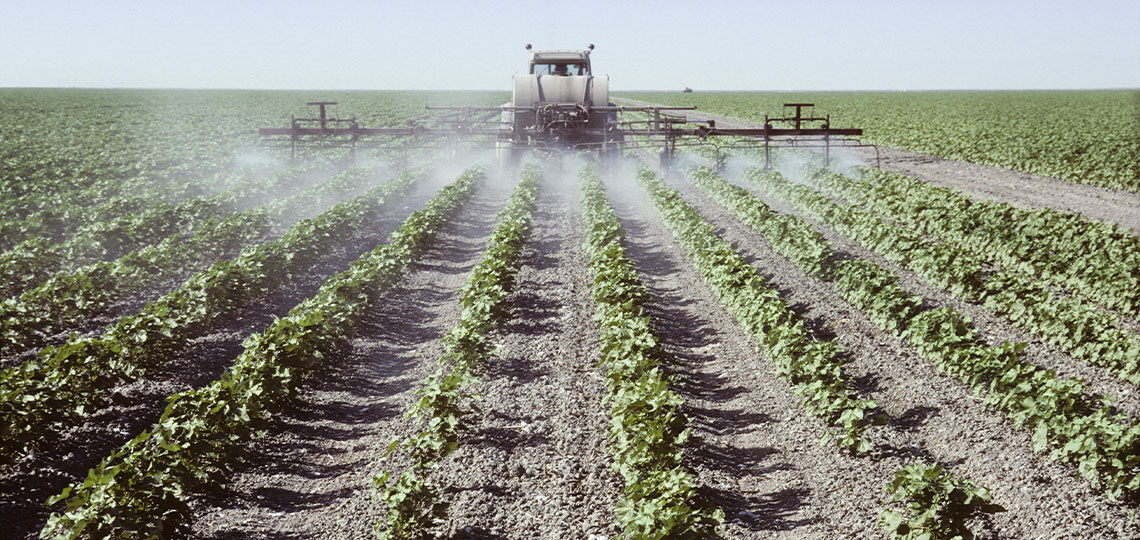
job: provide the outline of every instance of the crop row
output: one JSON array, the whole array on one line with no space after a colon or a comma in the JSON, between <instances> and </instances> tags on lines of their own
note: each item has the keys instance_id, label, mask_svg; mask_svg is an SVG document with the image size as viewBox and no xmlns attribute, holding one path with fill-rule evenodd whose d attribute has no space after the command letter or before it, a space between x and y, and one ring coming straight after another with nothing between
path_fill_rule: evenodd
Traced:
<instances>
[{"instance_id":1,"label":"crop row","mask_svg":"<svg viewBox=\"0 0 1140 540\"><path fill-rule=\"evenodd\" d=\"M957 379L978 394L983 394L986 404L1002 412L1015 424L1032 432L1032 444L1035 451L1050 450L1050 458L1075 465L1079 474L1111 497L1134 498L1140 489L1140 426L1126 415L1113 413L1109 406L1084 394L1080 381L1058 378L1054 372L1020 361L1019 354L1025 345L1020 343L990 346L977 336L968 319L949 307L925 309L923 299L899 287L895 274L867 260L853 259L835 262L834 283L839 294L865 314L871 322L902 339L917 350L920 356L949 376ZM741 190L736 192L739 198L755 197ZM740 212L739 207L730 204L729 210ZM759 200L749 206L763 207Z\"/></svg>"},{"instance_id":2,"label":"crop row","mask_svg":"<svg viewBox=\"0 0 1140 540\"><path fill-rule=\"evenodd\" d=\"M200 225L189 237L173 235L156 244L132 252L114 261L102 262L83 267L74 272L58 275L21 295L18 299L9 299L0 304L0 334L5 340L0 346L0 353L9 354L42 345L48 336L75 326L119 300L198 270L212 261L231 257L244 247L262 238L275 228L287 225L295 211L327 207L360 189L372 176L371 172L361 169L351 169L325 182L309 187L294 195L278 199L267 205L221 218L213 218Z\"/></svg>"},{"instance_id":3,"label":"crop row","mask_svg":"<svg viewBox=\"0 0 1140 540\"><path fill-rule=\"evenodd\" d=\"M224 188L235 169L271 170L288 159L288 149L253 149L259 142L257 126L287 125L291 112L300 117L311 117L304 96L286 92L232 92L157 90L0 89L0 131L6 135L0 139L0 249L6 250L24 240L141 211L160 201L172 204ZM341 111L352 111L365 126L403 125L404 121L424 117L424 104L499 104L504 101L502 93L418 92L334 92L327 97L340 102ZM40 232L26 236L19 227L11 228L8 220L16 220Z\"/></svg>"},{"instance_id":4,"label":"crop row","mask_svg":"<svg viewBox=\"0 0 1140 540\"><path fill-rule=\"evenodd\" d=\"M139 313L121 318L101 336L88 338L73 337L64 345L43 349L36 359L0 372L0 416L4 423L0 433L0 453L6 460L49 439L57 430L108 399L107 390L170 358L188 342L234 314L239 309L312 267L328 251L329 243L347 237L374 218L391 198L411 185L414 179L406 174L340 204L311 220L298 221L280 239L243 251L237 258L219 262L189 278L181 287L148 304Z\"/></svg>"},{"instance_id":5,"label":"crop row","mask_svg":"<svg viewBox=\"0 0 1140 540\"><path fill-rule=\"evenodd\" d=\"M34 287L55 273L62 271L72 271L89 264L116 259L138 249L153 245L173 236L183 236L214 219L219 219L266 199L288 194L299 186L310 170L302 166L266 177L245 178L226 190L212 195L193 197L174 205L160 202L141 212L131 213L82 227L69 237L51 236L37 236L14 247L0 257L0 299L15 296Z\"/></svg>"},{"instance_id":6,"label":"crop row","mask_svg":"<svg viewBox=\"0 0 1140 540\"><path fill-rule=\"evenodd\" d=\"M1114 224L1093 221L1075 214L1044 208L1030 210L995 201L973 201L961 191L933 185L902 174L866 168L858 181L837 175L827 175L819 178L821 188L837 196L866 205L893 219L902 221L923 233L979 254L996 264L1019 270L1030 276L1043 277L1105 306L1129 314L1140 312L1140 239Z\"/></svg>"},{"instance_id":7,"label":"crop row","mask_svg":"<svg viewBox=\"0 0 1140 540\"><path fill-rule=\"evenodd\" d=\"M16 139L11 129L5 129L5 133L12 136L0 141L0 151L11 150L10 154L0 159L0 220L4 221L61 215L57 207L77 204L89 207L97 202L130 194L155 195L177 193L167 189L168 184L185 184L208 189L208 183L190 179L218 179L213 174L232 168L235 160L208 141L188 141L175 151L161 141L150 140L138 145L128 145L102 137L91 137L76 145L62 143L52 135L59 133L42 124L37 127L36 140L25 139L13 148L4 143ZM67 120L69 133L79 126L78 116L72 111ZM68 216L82 222L86 218L82 213L72 213ZM12 109L6 109L6 121Z\"/></svg>"},{"instance_id":8,"label":"crop row","mask_svg":"<svg viewBox=\"0 0 1140 540\"><path fill-rule=\"evenodd\" d=\"M816 341L810 338L801 318L782 301L776 291L765 283L759 273L741 257L731 245L716 235L714 227L686 202L678 192L670 188L650 171L643 168L638 172L637 179L648 192L668 226L679 241L688 257L725 306L766 352L779 377L793 385L804 409L840 429L836 439L840 447L857 453L869 450L871 445L864 432L879 416L869 414L876 406L875 402L857 396L849 379L843 375L839 349L834 341ZM824 441L833 434L829 431L823 436Z\"/></svg>"},{"instance_id":9,"label":"crop row","mask_svg":"<svg viewBox=\"0 0 1140 540\"><path fill-rule=\"evenodd\" d=\"M1016 272L1003 271L990 278L983 273L982 264L974 255L955 245L928 241L916 230L890 222L862 208L838 203L806 186L788 181L778 173L752 169L743 176L749 182L804 214L825 224L870 250L912 271L923 280L968 301L982 303L1017 326L1036 334L1077 358L1105 368L1124 380L1140 384L1140 339L1119 328L1114 318L1072 299L1058 297L1026 276ZM836 175L819 170L812 178L821 179Z\"/></svg>"},{"instance_id":10,"label":"crop row","mask_svg":"<svg viewBox=\"0 0 1140 540\"><path fill-rule=\"evenodd\" d=\"M585 249L590 256L590 267L593 277L592 296L596 306L595 317L601 336L601 365L606 369L607 397L611 404L609 437L614 469L623 478L624 486L614 514L629 538L674 538L707 537L723 520L723 510L711 510L699 499L695 480L683 463L683 447L691 435L687 419L679 409L683 399L670 389L670 377L662 372L663 353L643 307L648 294L623 247L623 231L594 168L585 166L578 175L582 184L582 211L586 229Z\"/></svg>"},{"instance_id":11,"label":"crop row","mask_svg":"<svg viewBox=\"0 0 1140 540\"><path fill-rule=\"evenodd\" d=\"M315 294L294 307L287 316L275 320L266 330L245 340L243 350L226 374L207 386L173 395L158 423L121 447L89 472L87 479L48 501L50 505L65 499L68 510L50 517L40 536L60 538L95 537L169 537L176 527L190 518L185 499L224 479L224 472L240 454L256 428L271 420L306 375L348 347L358 322L375 306L379 295L396 283L409 264L421 255L433 237L470 196L475 186L482 182L483 172L473 168L442 189L423 209L413 213L384 243L357 259L346 270L326 280Z\"/></svg>"},{"instance_id":12,"label":"crop row","mask_svg":"<svg viewBox=\"0 0 1140 540\"><path fill-rule=\"evenodd\" d=\"M15 216L0 221L0 249L6 251L22 245L25 251L33 249L42 250L76 236L92 235L93 241L105 237L111 248L119 240L113 234L116 229L136 226L142 215L154 208L161 212L184 202L204 198L249 184L255 184L273 172L269 166L244 166L203 176L181 177L162 181L151 174L141 174L111 188L101 182L70 196L59 196L51 205L23 216ZM97 242L89 242L85 249L98 249ZM160 220L151 218L152 227L162 225ZM101 229L107 231L100 236Z\"/></svg>"},{"instance_id":13,"label":"crop row","mask_svg":"<svg viewBox=\"0 0 1140 540\"><path fill-rule=\"evenodd\" d=\"M434 519L446 517L447 504L429 478L429 473L438 461L450 455L459 445L464 416L470 413L465 402L473 398L465 387L475 380L475 372L495 354L490 335L505 319L505 301L512 289L520 255L528 239L534 205L541 177L538 167L530 164L522 172L522 179L514 191L505 209L496 216L497 223L481 260L472 270L460 293L460 321L444 336L445 352L439 360L440 366L417 391L420 397L412 406L408 416L421 419L424 428L414 435L394 440L388 453L398 448L406 452L414 463L393 482L391 472L385 471L373 478L378 497L388 508L387 514L374 526L380 538L396 540L426 538Z\"/></svg>"}]
</instances>

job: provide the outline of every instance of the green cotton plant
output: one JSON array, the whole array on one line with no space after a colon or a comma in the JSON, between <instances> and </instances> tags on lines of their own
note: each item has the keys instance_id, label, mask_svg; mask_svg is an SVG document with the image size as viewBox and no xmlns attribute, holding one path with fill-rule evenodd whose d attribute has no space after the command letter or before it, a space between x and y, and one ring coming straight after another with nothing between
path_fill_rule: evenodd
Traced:
<instances>
[{"instance_id":1,"label":"green cotton plant","mask_svg":"<svg viewBox=\"0 0 1140 540\"><path fill-rule=\"evenodd\" d=\"M1140 192L1140 139L1135 132L1136 104L1135 89L1082 91L992 91L899 93L895 92L815 93L734 92L622 94L626 97L664 105L693 105L706 112L761 123L784 102L814 102L828 109L833 127L863 127L862 141L943 158L997 166L1074 182Z\"/></svg>"},{"instance_id":2,"label":"green cotton plant","mask_svg":"<svg viewBox=\"0 0 1140 540\"><path fill-rule=\"evenodd\" d=\"M608 435L614 470L623 478L623 488L614 510L616 519L629 539L699 538L714 537L724 519L723 510L710 507L697 496L695 479L684 466L682 448L690 436L687 419L680 410L682 398L670 389L670 379L658 369L663 354L642 306L647 293L631 262L624 254L622 229L594 168L586 165L578 174L582 185L582 212L586 230L585 250L589 255L592 278L592 297L596 306L594 319L601 335L600 365L606 369L607 398L611 407Z\"/></svg>"},{"instance_id":3,"label":"green cotton plant","mask_svg":"<svg viewBox=\"0 0 1140 540\"><path fill-rule=\"evenodd\" d=\"M881 255L890 261L910 269L927 281L967 300L977 300L982 287L981 265L971 254L937 243L928 242L916 231L891 223L857 207L837 203L807 186L786 180L778 173L755 168L748 171L744 177L749 183L763 189L766 193L791 206L809 217L819 220L868 249ZM812 177L830 174L825 171L815 171Z\"/></svg>"},{"instance_id":4,"label":"green cotton plant","mask_svg":"<svg viewBox=\"0 0 1140 540\"><path fill-rule=\"evenodd\" d=\"M1134 498L1140 487L1140 424L1123 414L1112 414L1107 406L1085 394L1079 382L1057 378L1055 374L1018 359L1025 343L1008 343L993 348L977 338L969 320L950 308L923 310L923 299L900 288L896 275L869 261L854 258L834 264L834 285L841 296L865 314L871 322L903 339L945 374L962 382L975 393L984 394L986 404L1003 412L1012 422L1031 431L1034 451L1048 451L1051 458L1076 465L1077 473L1113 498ZM1051 301L1052 295L1040 287L1031 288L1016 273L1000 272L982 284L988 306L1014 311L1034 309L1038 314L1019 312L1019 316L1038 316L1041 324L1063 329L1068 323L1091 334L1083 346L1104 354L1101 364L1127 380L1129 361L1117 359L1138 347L1124 342L1109 344L1116 334L1101 325L1099 332L1094 318L1061 302ZM777 174L753 169L747 178L823 222L862 235L850 225L861 220L862 211L843 207L805 187L785 180ZM693 181L707 191L731 192L716 186L717 178L709 171ZM820 173L812 177L819 184L851 183L850 179L830 173ZM892 249L921 243L913 240L876 243L877 248ZM757 205L724 203L736 213ZM859 419L858 412L840 416L848 422ZM968 198L957 201L959 210L970 206ZM959 275L977 274L965 265ZM887 233L871 232L872 238L887 238ZM746 192L732 191L738 197L753 197ZM866 230L872 230L877 222L869 219ZM946 215L939 213L930 219L946 219ZM779 245L779 236L768 240ZM1022 292L1028 300L1017 298ZM957 258L932 258L941 261Z\"/></svg>"},{"instance_id":5,"label":"green cotton plant","mask_svg":"<svg viewBox=\"0 0 1140 540\"><path fill-rule=\"evenodd\" d=\"M401 474L394 482L390 481L392 475L386 471L373 477L375 497L389 509L383 519L374 525L374 533L379 540L426 540L434 536L429 532L436 519L445 519L449 505L441 499L438 488L430 484L425 474L431 469L431 464L420 464Z\"/></svg>"},{"instance_id":6,"label":"green cotton plant","mask_svg":"<svg viewBox=\"0 0 1140 540\"><path fill-rule=\"evenodd\" d=\"M382 292L394 285L410 263L420 255L443 224L457 212L483 178L482 170L470 169L446 187L388 237L388 242L361 256L344 271L327 279L313 296L307 298L260 333L252 335L243 342L244 349L224 375L206 386L172 395L158 423L103 460L82 483L68 487L48 503L64 502L67 510L51 514L40 537L65 539L89 537L141 538L168 537L174 529L191 517L185 498L224 481L228 464L238 459L258 426L270 421L309 372L348 347L357 323L371 310Z\"/></svg>"},{"instance_id":7,"label":"green cotton plant","mask_svg":"<svg viewBox=\"0 0 1140 540\"><path fill-rule=\"evenodd\" d=\"M435 520L445 518L448 505L442 500L439 490L430 484L429 472L438 461L452 454L459 446L464 417L473 412L470 403L475 396L466 389L477 380L471 373L483 365L495 352L489 341L489 335L506 318L505 301L512 289L522 250L527 241L541 175L537 166L528 165L504 210L497 215L497 224L480 261L472 270L460 293L461 320L444 337L445 351L439 360L440 366L415 392L421 397L410 407L407 417L421 419L422 429L415 434L391 441L385 456L399 449L409 456L413 464L393 482L391 471L384 471L373 477L375 496L389 509L374 525L374 532L380 540L413 540L432 537L429 531Z\"/></svg>"},{"instance_id":8,"label":"green cotton plant","mask_svg":"<svg viewBox=\"0 0 1140 540\"><path fill-rule=\"evenodd\" d=\"M976 202L959 190L933 185L908 175L874 169L862 169L856 179L830 174L819 178L821 188L835 195L866 206L915 228L922 233L978 254L991 263L1023 272L1037 280L1048 281L1108 308L1124 313L1140 312L1140 276L1133 270L1140 265L1140 239L1121 227L1088 219L1078 214L1045 208L1029 210L994 201Z\"/></svg>"},{"instance_id":9,"label":"green cotton plant","mask_svg":"<svg viewBox=\"0 0 1140 540\"><path fill-rule=\"evenodd\" d=\"M308 169L299 167L280 174L244 178L238 185L220 193L195 197L176 204L160 202L140 213L128 213L111 220L92 223L79 229L74 236L57 243L52 242L43 237L36 237L16 246L16 251L0 254L0 299L16 296L46 280L55 273L75 271L86 265L117 259L131 252L159 243L168 238L179 238L195 232L212 221L222 219L236 212L255 197L242 195L249 191L286 193L302 184L301 179Z\"/></svg>"},{"instance_id":10,"label":"green cotton plant","mask_svg":"<svg viewBox=\"0 0 1140 540\"><path fill-rule=\"evenodd\" d=\"M977 486L970 481L957 478L944 470L940 463L928 465L916 464L896 470L894 477L884 488L889 497L887 506L880 515L880 523L895 540L973 540L975 536L968 528L969 522L982 515L1006 511L1001 505L993 504L988 490Z\"/></svg>"},{"instance_id":11,"label":"green cotton plant","mask_svg":"<svg viewBox=\"0 0 1140 540\"><path fill-rule=\"evenodd\" d=\"M831 274L834 255L834 250L821 234L806 223L791 216L780 215L770 210L767 204L752 195L746 190L721 178L712 168L700 167L690 171L688 177L691 182L716 201L727 208L742 222L763 235L777 252L791 260L813 277L827 279Z\"/></svg>"},{"instance_id":12,"label":"green cotton plant","mask_svg":"<svg viewBox=\"0 0 1140 540\"><path fill-rule=\"evenodd\" d=\"M416 392L420 397L409 410L408 417L421 417L426 419L423 431L416 435L403 440L397 439L389 449L389 453L397 445L408 453L414 461L422 463L437 461L451 454L458 446L459 441L458 434L464 417L473 412L465 405L473 397L463 389L477 381L463 366L452 369L441 369L430 376Z\"/></svg>"}]
</instances>

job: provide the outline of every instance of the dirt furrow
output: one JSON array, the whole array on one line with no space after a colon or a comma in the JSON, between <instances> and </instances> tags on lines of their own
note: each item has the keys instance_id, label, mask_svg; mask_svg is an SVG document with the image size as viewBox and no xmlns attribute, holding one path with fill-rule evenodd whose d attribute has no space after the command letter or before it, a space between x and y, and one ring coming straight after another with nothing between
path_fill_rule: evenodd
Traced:
<instances>
[{"instance_id":1,"label":"dirt furrow","mask_svg":"<svg viewBox=\"0 0 1140 540\"><path fill-rule=\"evenodd\" d=\"M836 337L851 359L845 370L857 381L860 391L877 402L889 419L888 425L870 430L877 447L870 457L855 461L844 473L854 473L851 477L813 479L807 484L817 486L817 491L839 490L838 503L839 512L824 507L824 519L846 536L875 537L881 535L874 523L882 503L881 489L895 469L915 462L937 460L949 466L950 471L991 489L995 501L1009 510L996 516L983 528L1004 538L1133 538L1127 507L1110 502L1077 477L1072 467L1050 461L1031 451L1030 432L1017 429L1000 415L990 411L958 383L936 372L934 368L917 356L898 339L874 326L858 311L848 305L830 286L809 278L769 248L760 236L738 222L725 210L682 181L673 184L747 257L822 337ZM847 464L847 457L835 461Z\"/></svg>"},{"instance_id":2,"label":"dirt furrow","mask_svg":"<svg viewBox=\"0 0 1140 540\"><path fill-rule=\"evenodd\" d=\"M598 336L592 317L594 308L590 295L589 258L581 248L584 238L574 171L567 170L562 178L548 171L536 202L531 235L522 257L509 304L509 321L495 339L501 350L472 390L481 395L473 424L456 453L441 462L435 474L444 488L444 498L451 503L447 534L454 538L590 538L592 534L611 539L616 533L613 509L621 479L609 469L611 461L606 446L608 414L598 357Z\"/></svg>"},{"instance_id":3,"label":"dirt furrow","mask_svg":"<svg viewBox=\"0 0 1140 540\"><path fill-rule=\"evenodd\" d=\"M351 237L334 241L320 263L252 305L235 313L227 322L210 333L193 341L190 346L141 379L112 388L113 404L96 411L81 424L67 430L51 448L22 461L0 467L0 513L13 515L10 522L15 537L33 537L45 520L48 509L42 504L46 499L83 476L104 457L129 439L157 421L163 410L166 396L206 384L219 376L242 350L241 343L249 335L264 330L273 319L285 315L295 305L315 292L328 277L346 268L347 264L380 243L413 211L422 207L424 203L446 179L428 181L413 194L392 202L389 213L362 227Z\"/></svg>"},{"instance_id":4,"label":"dirt furrow","mask_svg":"<svg viewBox=\"0 0 1140 540\"><path fill-rule=\"evenodd\" d=\"M268 434L250 444L250 457L226 487L195 502L191 538L366 538L385 509L372 498L372 480L388 444L396 437L409 434L415 427L404 416L415 396L413 390L432 372L443 349L440 339L459 319L458 290L480 257L494 223L494 215L503 207L509 194L508 186L485 186L437 236L435 242L404 279L378 302L380 308L362 325L347 357L329 361L298 393L293 405L268 429Z\"/></svg>"}]
</instances>

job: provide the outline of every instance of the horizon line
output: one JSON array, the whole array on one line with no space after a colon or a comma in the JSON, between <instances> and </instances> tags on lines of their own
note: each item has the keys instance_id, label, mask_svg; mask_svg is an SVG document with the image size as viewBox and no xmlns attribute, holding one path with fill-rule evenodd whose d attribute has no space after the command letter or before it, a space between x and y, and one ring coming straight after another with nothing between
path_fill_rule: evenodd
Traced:
<instances>
[{"instance_id":1,"label":"horizon line","mask_svg":"<svg viewBox=\"0 0 1140 540\"><path fill-rule=\"evenodd\" d=\"M874 89L718 89L699 90L693 88L691 92L674 89L638 89L615 91L611 89L611 94L618 95L625 93L793 93L820 92L895 92L900 93L917 92L1032 91L1140 91L1140 86L1133 87L1110 87L1020 88L919 88L897 89L880 88ZM350 92L510 92L510 89L440 89L418 88L266 88L244 87L188 87L166 86L0 86L0 90L171 90L194 91L279 91L286 92L309 91Z\"/></svg>"}]
</instances>

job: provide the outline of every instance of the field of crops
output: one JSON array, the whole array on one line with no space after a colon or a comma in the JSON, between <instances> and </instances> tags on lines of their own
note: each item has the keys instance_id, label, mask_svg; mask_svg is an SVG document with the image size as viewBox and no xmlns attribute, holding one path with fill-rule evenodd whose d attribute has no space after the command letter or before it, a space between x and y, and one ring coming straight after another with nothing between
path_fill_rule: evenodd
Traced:
<instances>
[{"instance_id":1,"label":"field of crops","mask_svg":"<svg viewBox=\"0 0 1140 540\"><path fill-rule=\"evenodd\" d=\"M1133 90L1111 91L1018 91L762 93L750 92L670 93L621 94L628 98L670 105L696 106L708 112L763 123L766 114L780 116L782 103L806 102L821 105L820 113L831 113L836 127L857 126L865 129L866 139L880 145L951 159L987 164L1074 182L1140 193L1140 92Z\"/></svg>"},{"instance_id":2,"label":"field of crops","mask_svg":"<svg viewBox=\"0 0 1140 540\"><path fill-rule=\"evenodd\" d=\"M489 153L412 150L363 151L355 160L257 147L257 127L282 126L311 99L332 99L367 126L402 125L429 104L499 104L502 93L0 90L0 521L11 538L898 538L1140 538L1140 233L1129 213L1077 214L1066 191L1035 191L1019 170L1112 208L1140 208L1136 92L756 94L630 94L633 100L696 105L712 113L752 122L786 101L814 101L884 146L926 154L928 163L971 162L990 179L1014 179L1030 196L983 197L886 161L881 170L846 159L829 171L815 154L784 150L771 171L749 150L735 151L718 169L707 148L687 152L668 170L635 151L611 163L572 158L500 170Z\"/></svg>"}]
</instances>

